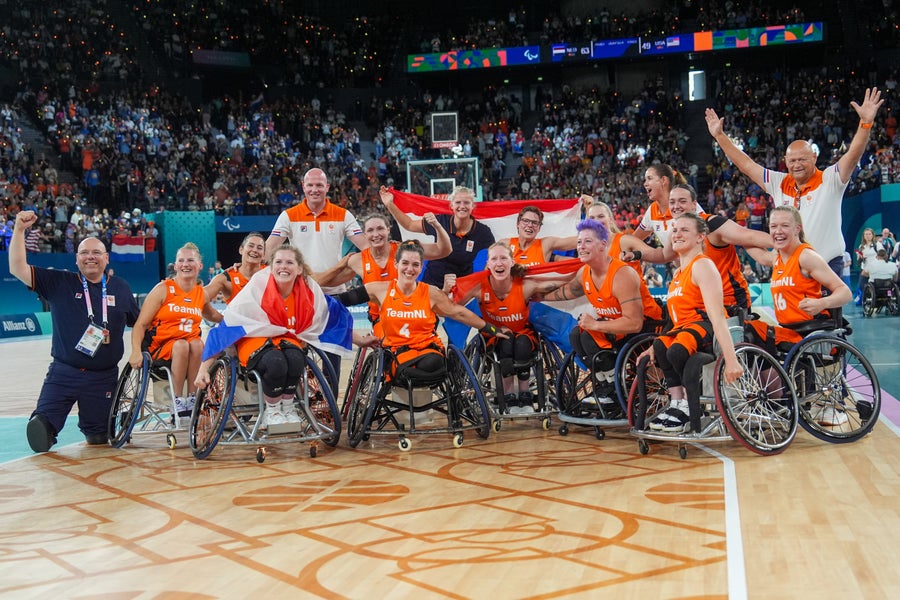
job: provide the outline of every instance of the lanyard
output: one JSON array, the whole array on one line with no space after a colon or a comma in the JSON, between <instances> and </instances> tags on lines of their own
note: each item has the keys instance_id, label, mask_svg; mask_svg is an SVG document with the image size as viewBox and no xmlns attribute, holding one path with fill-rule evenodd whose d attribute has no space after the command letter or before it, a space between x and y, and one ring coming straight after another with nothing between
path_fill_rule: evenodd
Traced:
<instances>
[{"instance_id":1,"label":"lanyard","mask_svg":"<svg viewBox=\"0 0 900 600\"><path fill-rule=\"evenodd\" d=\"M107 303L107 298L106 275L104 274L101 280L101 294L102 316L102 325L104 329L107 327L108 320ZM86 278L82 275L80 275L84 293L88 316L91 322L94 323L94 316L91 298L90 295Z\"/></svg>"}]
</instances>

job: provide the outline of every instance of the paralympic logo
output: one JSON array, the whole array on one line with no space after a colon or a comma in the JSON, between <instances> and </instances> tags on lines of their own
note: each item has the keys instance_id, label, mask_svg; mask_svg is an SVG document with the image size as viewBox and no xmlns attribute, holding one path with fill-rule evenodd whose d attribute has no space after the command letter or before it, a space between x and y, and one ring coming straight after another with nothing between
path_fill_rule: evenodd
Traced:
<instances>
[{"instance_id":1,"label":"paralympic logo","mask_svg":"<svg viewBox=\"0 0 900 600\"><path fill-rule=\"evenodd\" d=\"M223 221L222 223L224 227L226 227L229 231L233 231L238 230L241 228L240 224L232 224L230 221L230 217L226 217Z\"/></svg>"}]
</instances>

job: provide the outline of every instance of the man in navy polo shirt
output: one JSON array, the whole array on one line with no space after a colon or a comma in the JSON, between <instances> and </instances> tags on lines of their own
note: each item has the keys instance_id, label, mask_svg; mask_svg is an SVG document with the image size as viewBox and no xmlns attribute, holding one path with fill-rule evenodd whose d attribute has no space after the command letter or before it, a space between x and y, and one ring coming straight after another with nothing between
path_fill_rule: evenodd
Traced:
<instances>
[{"instance_id":1,"label":"man in navy polo shirt","mask_svg":"<svg viewBox=\"0 0 900 600\"><path fill-rule=\"evenodd\" d=\"M77 272L39 268L28 265L25 247L25 233L38 219L33 211L22 211L17 216L8 256L10 272L27 286L49 301L53 329L50 365L41 390L37 406L27 425L26 434L33 452L46 452L55 442L73 405L77 402L79 409L79 427L90 446L108 443L108 419L118 376L118 364L124 353L124 327L133 325L140 312L128 283L123 279L104 274L109 260L106 248L98 238L88 237L79 244L76 255Z\"/></svg>"}]
</instances>

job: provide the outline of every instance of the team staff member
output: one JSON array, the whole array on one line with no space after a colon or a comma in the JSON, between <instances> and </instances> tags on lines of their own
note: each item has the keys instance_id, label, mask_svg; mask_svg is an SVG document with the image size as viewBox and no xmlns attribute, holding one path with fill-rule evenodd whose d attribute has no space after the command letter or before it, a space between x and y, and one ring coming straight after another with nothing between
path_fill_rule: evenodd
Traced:
<instances>
[{"instance_id":1,"label":"team staff member","mask_svg":"<svg viewBox=\"0 0 900 600\"><path fill-rule=\"evenodd\" d=\"M326 196L330 187L325 172L318 168L312 168L304 176L302 186L304 194L303 202L284 211L280 214L266 243L266 256L270 254L287 240L293 245L301 250L309 266L316 273L323 272L339 263L343 253L343 241L348 239L361 250L367 248L367 243L355 216L345 209L332 203ZM331 288L322 288L326 294L340 293L346 288L342 285Z\"/></svg>"},{"instance_id":2,"label":"team staff member","mask_svg":"<svg viewBox=\"0 0 900 600\"><path fill-rule=\"evenodd\" d=\"M396 359L397 368L393 375L400 377L428 376L439 371L444 366L444 346L437 332L438 316L448 317L475 328L487 335L500 335L499 330L462 306L453 303L442 290L417 279L422 270L424 259L424 251L419 241L412 240L401 243L395 258L398 276L395 280L369 283L336 296L342 303L349 306L371 301L378 306L383 330L382 346L390 350Z\"/></svg>"},{"instance_id":3,"label":"team staff member","mask_svg":"<svg viewBox=\"0 0 900 600\"><path fill-rule=\"evenodd\" d=\"M543 224L544 214L538 206L530 205L522 208L517 216L517 228L518 236L500 241L507 245L511 250L516 263L526 266L542 264L550 262L554 251L565 251L574 249L577 241L577 236L559 237L551 236L536 238Z\"/></svg>"},{"instance_id":4,"label":"team staff member","mask_svg":"<svg viewBox=\"0 0 900 600\"><path fill-rule=\"evenodd\" d=\"M450 235L452 250L448 256L442 259L429 261L423 277L422 281L439 288L443 287L446 273L461 277L472 273L474 258L479 251L485 250L496 241L489 227L475 220L472 216L475 195L473 190L464 186L457 186L450 195L449 203L452 214L437 215L437 220ZM382 194L381 198L386 207L401 227L411 232L423 233L429 235L436 235L435 230L422 219L416 219L409 216L397 207L393 200L393 195Z\"/></svg>"},{"instance_id":5,"label":"team staff member","mask_svg":"<svg viewBox=\"0 0 900 600\"><path fill-rule=\"evenodd\" d=\"M175 398L175 408L180 416L189 416L192 409L196 390L195 378L202 360L203 344L200 325L203 318L216 323L222 321L222 315L211 305L202 285L198 284L198 276L202 269L202 258L196 245L189 242L177 251L174 267L175 275L158 283L148 294L132 331L132 351L128 361L134 369L141 369L145 335L149 332L149 345L147 349L154 362L170 362Z\"/></svg>"},{"instance_id":6,"label":"team staff member","mask_svg":"<svg viewBox=\"0 0 900 600\"><path fill-rule=\"evenodd\" d=\"M239 248L239 253L241 260L239 265L233 266L214 276L212 280L205 287L207 298L214 300L221 291L223 293L226 304L230 302L249 281L252 276L262 268L262 262L265 255L265 241L262 234L254 232L247 235L242 241Z\"/></svg>"},{"instance_id":7,"label":"team staff member","mask_svg":"<svg viewBox=\"0 0 900 600\"><path fill-rule=\"evenodd\" d=\"M726 320L720 275L713 262L702 253L708 229L705 220L692 213L685 213L672 221L670 235L671 246L678 256L680 267L675 273L669 287L666 304L672 329L656 338L646 354L656 361L665 376L671 404L649 423L650 429L670 433L679 433L690 430L690 411L683 379L685 365L692 354L711 350L713 337L718 341L725 363L724 377L728 384L742 375L743 370L737 358Z\"/></svg>"},{"instance_id":8,"label":"team staff member","mask_svg":"<svg viewBox=\"0 0 900 600\"><path fill-rule=\"evenodd\" d=\"M302 203L286 210L280 214L266 243L266 256L271 255L273 251L287 240L301 251L307 263L314 273L326 271L340 262L343 252L343 241L348 239L361 250L368 246L358 222L352 213L328 200L327 194L330 187L325 172L318 168L311 168L304 176L302 184L304 199ZM330 382L333 390L337 389L341 368L341 356L326 352L338 380ZM326 294L340 293L346 289L343 284L332 288L322 288Z\"/></svg>"},{"instance_id":9,"label":"team staff member","mask_svg":"<svg viewBox=\"0 0 900 600\"><path fill-rule=\"evenodd\" d=\"M577 225L578 234L577 253L583 264L571 282L544 297L544 301L560 301L585 296L593 308L593 314L581 314L578 319L578 325L569 333L572 347L586 365L593 365L600 403L613 403L615 353L627 336L643 330L645 318L660 321L662 314L661 308L648 293L646 297L641 294L642 278L632 268L609 254L609 232L601 222L591 219L586 219Z\"/></svg>"},{"instance_id":10,"label":"team staff member","mask_svg":"<svg viewBox=\"0 0 900 600\"><path fill-rule=\"evenodd\" d=\"M37 403L26 428L28 442L34 452L45 452L53 446L73 405L78 402L79 427L89 445L107 444L108 419L118 376L118 363L124 353L123 333L126 325L133 325L139 312L128 283L122 278L104 275L109 259L105 246L98 238L88 237L79 244L76 256L77 274L64 270L52 270L28 265L25 247L25 231L37 221L34 211L20 211L16 218L8 256L10 273L49 302L53 329L50 364Z\"/></svg>"},{"instance_id":11,"label":"team staff member","mask_svg":"<svg viewBox=\"0 0 900 600\"><path fill-rule=\"evenodd\" d=\"M834 164L821 171L816 166L817 153L808 141L795 139L788 147L784 157L789 173L772 171L755 162L734 144L724 132L723 121L712 108L705 111L708 130L725 154L738 169L773 197L775 206L792 206L798 209L805 224L805 234L810 243L839 278L842 273L844 245L841 227L841 204L844 191L868 143L871 129L878 110L883 103L880 91L876 88L866 89L863 105L850 102L860 119L858 127L845 154Z\"/></svg>"}]
</instances>

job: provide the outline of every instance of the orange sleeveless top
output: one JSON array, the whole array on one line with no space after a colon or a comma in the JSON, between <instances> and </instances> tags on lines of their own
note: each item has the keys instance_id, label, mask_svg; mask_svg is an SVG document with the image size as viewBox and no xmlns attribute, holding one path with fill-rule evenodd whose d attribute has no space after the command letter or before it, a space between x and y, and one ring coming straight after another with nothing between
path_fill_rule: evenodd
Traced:
<instances>
[{"instance_id":1,"label":"orange sleeveless top","mask_svg":"<svg viewBox=\"0 0 900 600\"><path fill-rule=\"evenodd\" d=\"M538 239L534 240L527 250L523 250L520 246L518 237L510 238L510 244L513 254L514 261L525 266L545 264L545 260L542 245L542 240Z\"/></svg>"},{"instance_id":2,"label":"orange sleeveless top","mask_svg":"<svg viewBox=\"0 0 900 600\"><path fill-rule=\"evenodd\" d=\"M200 324L202 320L202 312L206 299L205 292L202 285L195 285L190 292L186 292L180 288L174 279L166 279L163 283L166 290L166 294L163 304L157 312L151 324L151 328L156 329L148 351L157 358L169 359L169 349L174 341L181 339L188 340L199 339L201 335ZM156 353L162 347L163 353Z\"/></svg>"},{"instance_id":3,"label":"orange sleeveless top","mask_svg":"<svg viewBox=\"0 0 900 600\"><path fill-rule=\"evenodd\" d=\"M515 333L533 335L533 331L529 319L528 301L523 294L523 279L514 279L509 293L503 300L499 299L489 283L489 279L485 279L481 286L479 301L483 319L488 323L492 324L499 328L505 326Z\"/></svg>"},{"instance_id":4,"label":"orange sleeveless top","mask_svg":"<svg viewBox=\"0 0 900 600\"><path fill-rule=\"evenodd\" d=\"M225 273L231 285L231 294L226 300L226 304L230 303L231 300L236 297L239 292L249 283L249 279L243 276L238 269L232 266L227 269Z\"/></svg>"},{"instance_id":5,"label":"orange sleeveless top","mask_svg":"<svg viewBox=\"0 0 900 600\"><path fill-rule=\"evenodd\" d=\"M383 346L393 349L404 347L412 349L422 349L436 343L442 347L437 331L438 318L431 307L429 285L420 281L410 296L404 296L395 280L391 283L380 309L380 320L383 330Z\"/></svg>"},{"instance_id":6,"label":"orange sleeveless top","mask_svg":"<svg viewBox=\"0 0 900 600\"><path fill-rule=\"evenodd\" d=\"M699 259L706 257L702 254L694 257L688 264L677 271L670 283L667 296L667 308L670 319L676 329L683 327L688 324L707 320L706 311L700 288L691 279L693 264Z\"/></svg>"},{"instance_id":7,"label":"orange sleeveless top","mask_svg":"<svg viewBox=\"0 0 900 600\"><path fill-rule=\"evenodd\" d=\"M779 324L791 324L809 320L814 318L797 307L801 299L808 298L821 298L822 292L822 286L818 281L802 274L800 263L800 256L804 249L808 248L813 249L809 243L803 243L795 250L786 263L782 260L780 254L776 256L771 276L770 287L773 298L776 318Z\"/></svg>"}]
</instances>

